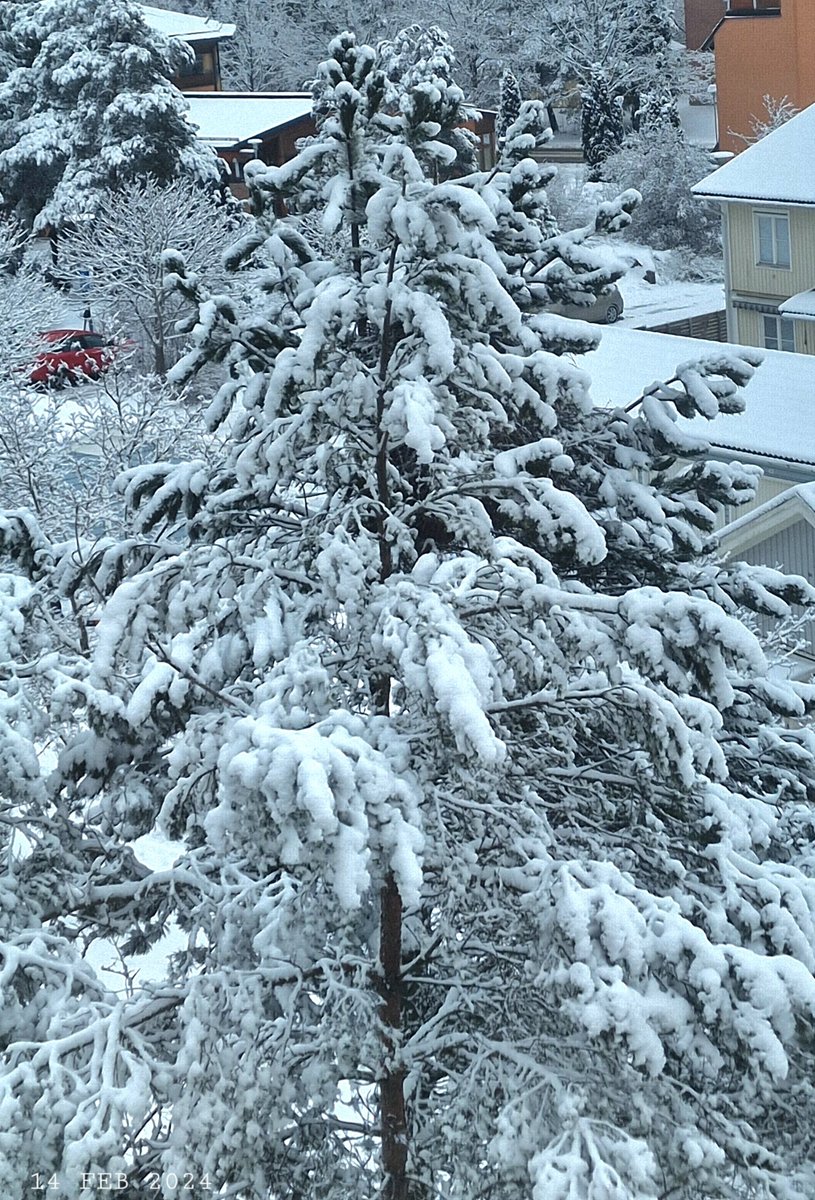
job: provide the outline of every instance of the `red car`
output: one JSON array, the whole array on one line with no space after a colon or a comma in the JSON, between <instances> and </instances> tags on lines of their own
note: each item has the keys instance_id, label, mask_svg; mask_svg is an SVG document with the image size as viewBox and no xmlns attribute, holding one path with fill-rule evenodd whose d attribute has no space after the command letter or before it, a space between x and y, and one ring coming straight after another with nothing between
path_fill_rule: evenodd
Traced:
<instances>
[{"instance_id":1,"label":"red car","mask_svg":"<svg viewBox=\"0 0 815 1200\"><path fill-rule=\"evenodd\" d=\"M76 329L57 329L41 332L40 337L46 346L37 355L29 379L34 384L59 386L65 383L77 383L83 376L97 380L110 366L117 348L112 342L96 332Z\"/></svg>"}]
</instances>

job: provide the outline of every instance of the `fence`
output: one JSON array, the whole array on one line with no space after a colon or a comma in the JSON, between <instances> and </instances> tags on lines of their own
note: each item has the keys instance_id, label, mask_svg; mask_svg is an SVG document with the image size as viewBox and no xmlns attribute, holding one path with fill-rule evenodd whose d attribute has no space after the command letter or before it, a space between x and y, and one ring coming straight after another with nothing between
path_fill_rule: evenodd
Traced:
<instances>
[{"instance_id":1,"label":"fence","mask_svg":"<svg viewBox=\"0 0 815 1200\"><path fill-rule=\"evenodd\" d=\"M698 315L669 322L656 326L648 327L647 331L721 342L727 342L726 315L725 309L714 312Z\"/></svg>"}]
</instances>

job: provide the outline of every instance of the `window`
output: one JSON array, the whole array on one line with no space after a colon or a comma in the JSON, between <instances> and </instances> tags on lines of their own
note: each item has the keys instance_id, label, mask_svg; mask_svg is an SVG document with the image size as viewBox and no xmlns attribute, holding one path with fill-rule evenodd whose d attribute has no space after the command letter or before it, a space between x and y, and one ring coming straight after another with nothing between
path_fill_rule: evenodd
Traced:
<instances>
[{"instance_id":1,"label":"window","mask_svg":"<svg viewBox=\"0 0 815 1200\"><path fill-rule=\"evenodd\" d=\"M781 9L779 0L727 0L727 10L728 14L760 13L775 15L779 14Z\"/></svg>"},{"instance_id":2,"label":"window","mask_svg":"<svg viewBox=\"0 0 815 1200\"><path fill-rule=\"evenodd\" d=\"M194 48L194 62L185 64L179 74L179 78L186 81L199 78L207 80L214 79L215 71L215 59L213 51Z\"/></svg>"},{"instance_id":3,"label":"window","mask_svg":"<svg viewBox=\"0 0 815 1200\"><path fill-rule=\"evenodd\" d=\"M794 323L790 320L781 317L764 314L762 318L763 330L763 344L765 348L770 349L795 352Z\"/></svg>"},{"instance_id":4,"label":"window","mask_svg":"<svg viewBox=\"0 0 815 1200\"><path fill-rule=\"evenodd\" d=\"M761 265L787 268L791 266L790 248L789 217L784 214L757 212L755 216L757 251L757 264Z\"/></svg>"}]
</instances>

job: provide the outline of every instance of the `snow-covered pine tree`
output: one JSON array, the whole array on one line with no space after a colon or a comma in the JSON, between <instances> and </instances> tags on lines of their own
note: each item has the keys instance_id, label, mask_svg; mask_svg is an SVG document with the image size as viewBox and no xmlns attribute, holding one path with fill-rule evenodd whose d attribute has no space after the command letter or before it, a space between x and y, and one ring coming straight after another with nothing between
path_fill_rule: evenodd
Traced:
<instances>
[{"instance_id":1,"label":"snow-covered pine tree","mask_svg":"<svg viewBox=\"0 0 815 1200\"><path fill-rule=\"evenodd\" d=\"M638 98L638 108L634 115L634 131L657 140L665 127L671 127L683 136L676 96L670 91L651 90L640 94Z\"/></svg>"},{"instance_id":2,"label":"snow-covered pine tree","mask_svg":"<svg viewBox=\"0 0 815 1200\"><path fill-rule=\"evenodd\" d=\"M589 179L597 179L601 164L623 144L623 115L622 98L614 94L603 70L598 67L585 89L581 90L581 142L587 166Z\"/></svg>"},{"instance_id":3,"label":"snow-covered pine tree","mask_svg":"<svg viewBox=\"0 0 815 1200\"><path fill-rule=\"evenodd\" d=\"M624 134L621 98L615 95L604 70L598 65L592 73L587 85L581 90L581 141L584 158L589 168L589 178L596 179L602 162L621 146Z\"/></svg>"},{"instance_id":4,"label":"snow-covered pine tree","mask_svg":"<svg viewBox=\"0 0 815 1200\"><path fill-rule=\"evenodd\" d=\"M518 118L522 101L520 86L515 76L509 69L505 69L501 75L500 84L498 116L496 122L496 133L499 138L503 138L509 128Z\"/></svg>"},{"instance_id":5,"label":"snow-covered pine tree","mask_svg":"<svg viewBox=\"0 0 815 1200\"><path fill-rule=\"evenodd\" d=\"M10 1200L23 1196L31 1171L124 1170L135 1188L186 1171L237 1197L544 1200L807 1200L815 1186L811 1140L815 946L812 800L815 738L802 726L812 689L768 675L760 645L738 620L739 603L779 615L813 590L774 572L720 564L705 551L716 504L750 495L750 470L705 461L704 446L682 430L679 416L735 411L751 360L722 351L615 412L591 405L586 374L559 352L591 347L592 335L544 312L549 290L597 280L586 232L548 235L522 214L539 181L532 161L509 157L490 174L433 184L422 164L450 161L440 126L453 115L446 84L424 80L388 111L374 53L346 35L333 43L318 80L321 137L285 169L255 167L252 188L270 226L244 239L254 282L201 300L188 369L216 359L231 373L209 414L233 439L223 464L139 469L127 487L143 533L100 554L88 582L107 595L88 664L46 658L38 675L64 713L88 723L69 735L46 792L36 777L10 794L31 853L11 857L2 981L11 1009L0 1042L0 1179ZM185 939L166 976L119 1000L96 984L75 948L101 932L132 954L175 920ZM351 224L347 253L321 258L274 202L296 190L335 231ZM3 543L37 579L61 580L32 523L6 519ZM133 841L158 827L178 844L176 864L159 869L139 860ZM625 224L627 201L600 214L604 229Z\"/></svg>"},{"instance_id":6,"label":"snow-covered pine tree","mask_svg":"<svg viewBox=\"0 0 815 1200\"><path fill-rule=\"evenodd\" d=\"M196 139L193 126L185 119L185 101L167 80L188 60L189 48L148 28L137 4L127 0L44 0L15 4L13 18L5 21L4 43L13 49L18 64L0 84L0 191L6 211L12 212L27 228L62 227L72 220L95 212L106 192L134 178L150 176L165 182L184 174L208 187L216 187L218 176L214 154Z\"/></svg>"},{"instance_id":7,"label":"snow-covered pine tree","mask_svg":"<svg viewBox=\"0 0 815 1200\"><path fill-rule=\"evenodd\" d=\"M453 80L456 57L448 35L436 25L424 25L416 23L399 31L394 38L380 43L377 48L378 62L388 81L383 103L386 110L397 111L405 94L411 92L418 98L424 85L441 90L440 95L447 107L444 111L436 108L432 115L439 126L437 138L453 152L448 155L436 152L423 162L425 169L429 168L434 181L470 173L477 165L475 135L464 126L464 121L478 116L477 109L466 105L463 91ZM420 127L432 116L429 109L426 118L417 107L413 117L418 129L417 148L421 143L425 131Z\"/></svg>"}]
</instances>

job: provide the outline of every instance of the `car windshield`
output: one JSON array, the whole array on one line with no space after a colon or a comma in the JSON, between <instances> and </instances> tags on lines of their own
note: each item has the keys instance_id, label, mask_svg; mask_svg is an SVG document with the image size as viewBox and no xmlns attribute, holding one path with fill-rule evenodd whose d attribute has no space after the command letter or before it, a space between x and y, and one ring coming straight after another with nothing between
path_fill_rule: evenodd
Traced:
<instances>
[{"instance_id":1,"label":"car windshield","mask_svg":"<svg viewBox=\"0 0 815 1200\"><path fill-rule=\"evenodd\" d=\"M86 333L81 331L66 336L53 347L57 352L74 351L88 349L102 348L106 345L104 337L96 333Z\"/></svg>"}]
</instances>

